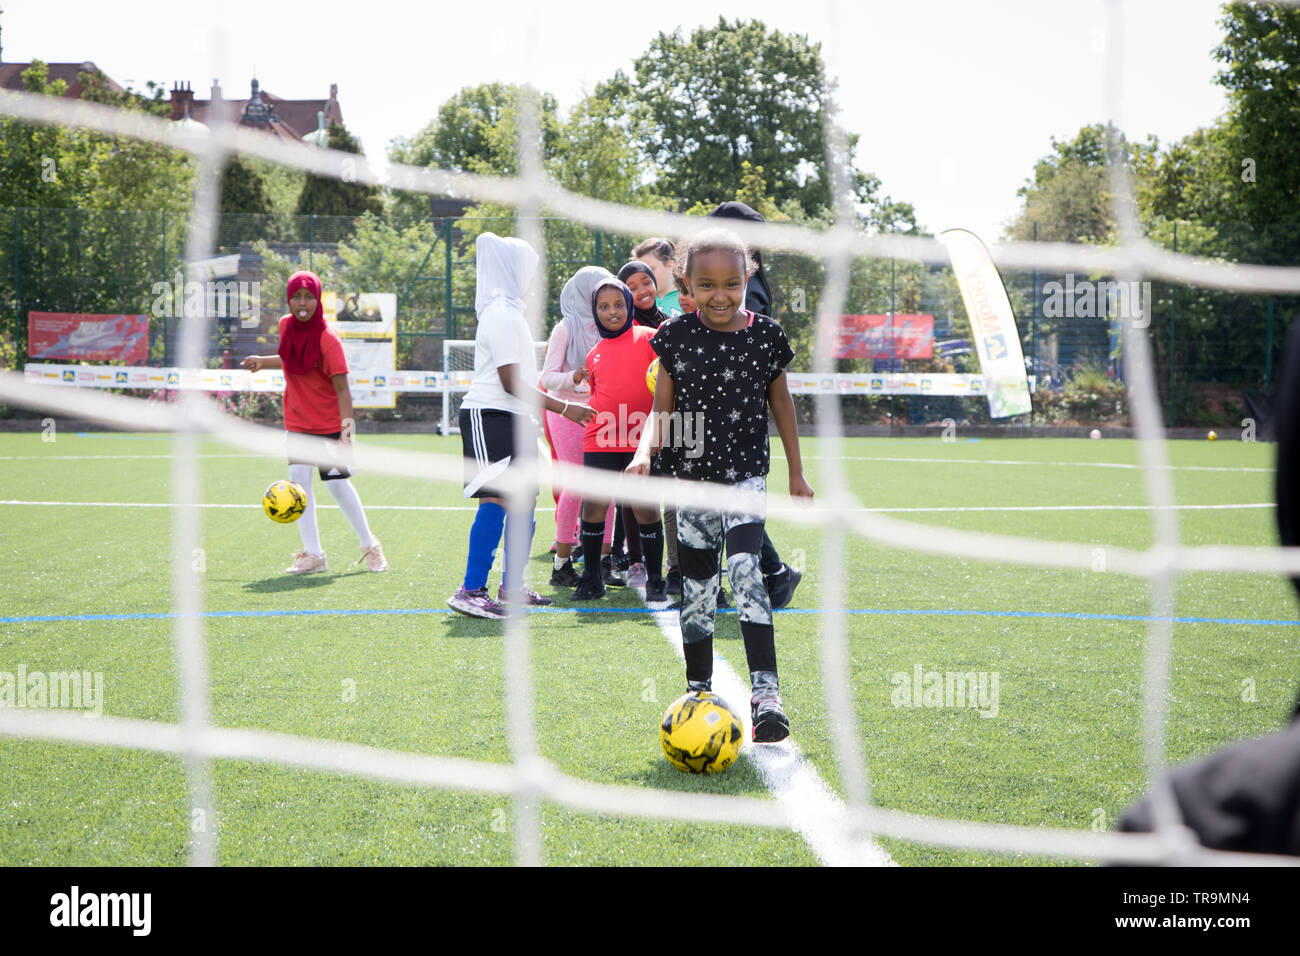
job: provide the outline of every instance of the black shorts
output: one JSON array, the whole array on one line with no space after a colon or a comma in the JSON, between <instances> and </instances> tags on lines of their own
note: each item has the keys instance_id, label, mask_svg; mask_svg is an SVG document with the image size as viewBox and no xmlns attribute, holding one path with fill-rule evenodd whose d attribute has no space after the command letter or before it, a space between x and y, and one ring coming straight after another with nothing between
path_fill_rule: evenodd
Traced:
<instances>
[{"instance_id":1,"label":"black shorts","mask_svg":"<svg viewBox=\"0 0 1300 956\"><path fill-rule=\"evenodd\" d=\"M318 470L322 480L329 480L346 479L352 476L348 468L341 466L330 466L318 465ZM338 432L327 434L301 433L290 432L286 434L307 435L321 439L329 454L335 454L337 449L337 443L342 433ZM296 460L290 455L289 465L315 465L316 462Z\"/></svg>"},{"instance_id":2,"label":"black shorts","mask_svg":"<svg viewBox=\"0 0 1300 956\"><path fill-rule=\"evenodd\" d=\"M491 481L505 472L507 468L523 463L533 467L536 459L536 441L527 441L522 449L516 450L515 431L517 415L506 411L491 409L462 407L459 413L459 422L464 458L464 498L505 497L505 491L491 485ZM524 419L526 431L531 438L537 430L530 420Z\"/></svg>"},{"instance_id":3,"label":"black shorts","mask_svg":"<svg viewBox=\"0 0 1300 956\"><path fill-rule=\"evenodd\" d=\"M635 453L622 451L610 452L591 452L583 451L583 467L588 467L614 471L623 471L633 460ZM660 459L657 454L651 460L650 475L657 477L663 476L663 472L660 467Z\"/></svg>"}]
</instances>

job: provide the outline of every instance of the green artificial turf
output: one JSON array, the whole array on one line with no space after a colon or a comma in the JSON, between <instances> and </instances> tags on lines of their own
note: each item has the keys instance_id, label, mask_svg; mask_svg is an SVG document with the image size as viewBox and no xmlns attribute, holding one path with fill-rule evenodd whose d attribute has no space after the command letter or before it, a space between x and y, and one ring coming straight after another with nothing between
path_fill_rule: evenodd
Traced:
<instances>
[{"instance_id":1,"label":"green artificial turf","mask_svg":"<svg viewBox=\"0 0 1300 956\"><path fill-rule=\"evenodd\" d=\"M1069 615L1147 616L1151 600L1144 581L1102 571L1066 571L938 557L852 538L844 546L850 682L875 801L883 806L938 816L1082 829L1110 825L1143 791L1142 670L1147 621ZM426 754L508 763L501 624L448 614L444 602L460 583L471 514L454 486L360 472L354 481L391 564L385 575L364 572L356 539L318 482L321 533L331 572L299 578L282 574L299 545L297 529L267 521L259 506L260 490L286 472L283 464L203 442L201 502L233 506L204 509L199 553L214 722ZM0 582L0 671L85 670L104 674L104 714L160 721L179 720L178 671L172 647L172 518L170 485L167 437L60 434L52 444L35 434L0 435ZM593 782L770 798L753 764L745 758L719 776L694 777L674 771L658 750L657 721L685 684L681 660L633 594L616 591L602 606L580 610L546 584L554 528L551 495L543 491L527 580L560 610L529 615L538 747L562 772ZM1145 503L1144 473L1133 468L1138 450L1132 441L847 439L842 446L849 490L864 507L936 509L892 514L922 525L1091 544L1102 568L1109 549L1151 546L1151 511L1096 508ZM219 862L230 864L505 864L514 856L510 798L416 787L250 762L222 760L213 769ZM191 820L180 761L159 754L0 738L0 864L179 864L186 861ZM1178 579L1176 616L1241 621L1174 624L1167 748L1174 761L1279 727L1295 701L1297 628L1255 622L1297 620L1291 585L1274 576L1195 574ZM542 810L545 861L554 864L815 864L818 858L796 833L601 817L546 804ZM768 523L781 554L806 570L792 608L775 618L783 696L797 743L833 789L840 786L820 669L822 538L778 510ZM1272 500L1272 446L1231 442L1169 442L1170 477L1179 504L1266 504ZM897 677L920 670L998 675L997 708L898 706ZM1180 538L1188 544L1275 545L1272 508L1177 511ZM1045 862L1042 858L961 852L891 840L885 846L901 864ZM459 456L458 437L365 436L373 444ZM721 615L715 648L742 676L746 670L737 619ZM816 490L827 487L828 442L805 438L806 476ZM787 472L776 442L769 487L779 510ZM1013 510L1064 504L1080 510ZM103 614L87 621L38 619Z\"/></svg>"}]
</instances>

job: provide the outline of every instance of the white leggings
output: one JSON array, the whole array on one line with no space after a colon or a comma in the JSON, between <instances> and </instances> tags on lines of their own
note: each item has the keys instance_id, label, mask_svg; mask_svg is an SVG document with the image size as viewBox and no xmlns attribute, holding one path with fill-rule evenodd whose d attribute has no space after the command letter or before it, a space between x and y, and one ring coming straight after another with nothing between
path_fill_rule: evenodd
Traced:
<instances>
[{"instance_id":1,"label":"white leggings","mask_svg":"<svg viewBox=\"0 0 1300 956\"><path fill-rule=\"evenodd\" d=\"M358 538L360 545L363 549L378 543L368 525L360 498L349 479L339 478L323 482L342 511ZM307 505L297 523L305 552L316 555L322 554L317 523L313 482L313 473L317 470L315 466L304 464L290 464L290 478L305 490Z\"/></svg>"}]
</instances>

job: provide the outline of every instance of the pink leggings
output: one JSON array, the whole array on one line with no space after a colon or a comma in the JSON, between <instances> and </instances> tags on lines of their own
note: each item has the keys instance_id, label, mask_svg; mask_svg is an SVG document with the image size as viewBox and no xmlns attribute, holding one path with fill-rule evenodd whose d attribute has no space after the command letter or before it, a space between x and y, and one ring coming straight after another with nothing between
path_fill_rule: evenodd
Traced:
<instances>
[{"instance_id":1,"label":"pink leggings","mask_svg":"<svg viewBox=\"0 0 1300 956\"><path fill-rule=\"evenodd\" d=\"M583 462L582 444L586 428L558 414L547 410L546 414L552 442L558 458L565 463L581 466ZM582 498L580 493L566 489L562 491L556 505L556 543L578 544ZM613 530L614 506L612 502L606 514L604 541L607 545L612 542Z\"/></svg>"}]
</instances>

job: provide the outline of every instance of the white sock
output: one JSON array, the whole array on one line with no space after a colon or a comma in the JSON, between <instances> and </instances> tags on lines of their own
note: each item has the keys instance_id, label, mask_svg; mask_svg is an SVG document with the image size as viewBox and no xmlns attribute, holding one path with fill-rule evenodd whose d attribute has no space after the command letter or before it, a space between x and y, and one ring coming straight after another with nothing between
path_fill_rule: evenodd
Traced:
<instances>
[{"instance_id":1,"label":"white sock","mask_svg":"<svg viewBox=\"0 0 1300 956\"><path fill-rule=\"evenodd\" d=\"M373 546L378 541L370 531L359 496L349 479L333 479L324 483L339 506L356 534L363 549Z\"/></svg>"},{"instance_id":2,"label":"white sock","mask_svg":"<svg viewBox=\"0 0 1300 956\"><path fill-rule=\"evenodd\" d=\"M322 555L321 550L314 497L313 478L314 466L302 464L292 464L290 468L290 479L304 489L307 503L305 509L296 523L301 537L304 552L314 555Z\"/></svg>"},{"instance_id":3,"label":"white sock","mask_svg":"<svg viewBox=\"0 0 1300 956\"><path fill-rule=\"evenodd\" d=\"M559 570L563 568L566 563L571 559L567 558L563 558L557 553L553 559L553 566L555 570Z\"/></svg>"}]
</instances>

